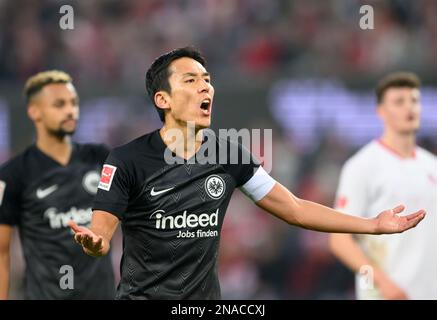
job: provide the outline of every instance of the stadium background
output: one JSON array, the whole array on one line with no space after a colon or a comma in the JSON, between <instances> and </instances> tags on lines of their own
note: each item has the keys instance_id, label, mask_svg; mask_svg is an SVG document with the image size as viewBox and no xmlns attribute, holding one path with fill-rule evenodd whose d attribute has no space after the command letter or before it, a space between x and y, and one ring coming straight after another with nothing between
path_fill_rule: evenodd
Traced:
<instances>
[{"instance_id":1,"label":"stadium background","mask_svg":"<svg viewBox=\"0 0 437 320\"><path fill-rule=\"evenodd\" d=\"M301 197L332 206L340 168L345 159L361 146L379 135L382 126L374 114L375 101L373 88L378 78L391 71L400 69L417 72L423 80L423 125L419 141L422 146L436 154L437 116L437 41L437 1L427 0L408 1L308 0L215 0L42 1L0 0L0 163L5 161L25 148L34 139L32 124L27 118L21 91L26 78L36 72L57 67L72 74L81 99L81 119L75 139L80 141L103 142L115 147L160 126L156 112L144 95L144 75L153 58L173 48L190 44L199 47L206 57L216 91L213 115L213 128L273 128L273 176ZM220 258L220 275L223 299L354 299L352 274L339 264L328 251L326 234L290 227L262 212L237 191L228 210L223 231ZM16 236L12 252L12 298L22 298L23 261ZM375 17L374 30L360 30L359 25L359 7L365 4L373 5ZM59 26L59 8L64 4L72 5L75 15L74 30L61 30ZM120 235L116 234L113 255L117 271L120 252Z\"/></svg>"}]
</instances>

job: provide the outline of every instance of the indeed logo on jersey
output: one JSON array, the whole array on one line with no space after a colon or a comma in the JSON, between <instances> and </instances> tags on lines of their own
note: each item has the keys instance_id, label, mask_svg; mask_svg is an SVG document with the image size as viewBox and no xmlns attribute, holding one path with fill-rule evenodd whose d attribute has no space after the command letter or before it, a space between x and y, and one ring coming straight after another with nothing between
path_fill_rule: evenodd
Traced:
<instances>
[{"instance_id":1,"label":"indeed logo on jersey","mask_svg":"<svg viewBox=\"0 0 437 320\"><path fill-rule=\"evenodd\" d=\"M92 214L92 208L82 209L78 209L75 207L71 207L69 211L65 212L58 212L58 208L50 207L44 213L44 218L49 220L50 227L53 229L58 229L63 227L67 227L70 220L74 221L79 225L87 225L91 222Z\"/></svg>"},{"instance_id":2,"label":"indeed logo on jersey","mask_svg":"<svg viewBox=\"0 0 437 320\"><path fill-rule=\"evenodd\" d=\"M218 224L218 220L219 208L215 212L208 214L209 213L195 214L188 214L186 210L181 214L173 216L164 216L165 212L164 210L158 210L152 213L150 217L155 219L155 228L163 230L164 229L182 229L186 228L207 227L216 227ZM200 229L195 232L185 231L184 232L180 231L177 238L210 237L219 235L217 230L209 230L205 231Z\"/></svg>"}]
</instances>

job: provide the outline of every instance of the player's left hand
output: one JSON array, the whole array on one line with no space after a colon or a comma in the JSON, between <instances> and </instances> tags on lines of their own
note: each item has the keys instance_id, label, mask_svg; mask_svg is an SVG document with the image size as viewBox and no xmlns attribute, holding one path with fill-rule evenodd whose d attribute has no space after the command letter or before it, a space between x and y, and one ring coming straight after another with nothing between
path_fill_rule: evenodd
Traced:
<instances>
[{"instance_id":1,"label":"player's left hand","mask_svg":"<svg viewBox=\"0 0 437 320\"><path fill-rule=\"evenodd\" d=\"M375 219L375 234L385 234L400 233L412 228L413 228L424 218L426 214L424 210L420 210L414 213L404 216L397 215L402 212L406 208L402 204L392 209L384 211L379 214Z\"/></svg>"}]
</instances>

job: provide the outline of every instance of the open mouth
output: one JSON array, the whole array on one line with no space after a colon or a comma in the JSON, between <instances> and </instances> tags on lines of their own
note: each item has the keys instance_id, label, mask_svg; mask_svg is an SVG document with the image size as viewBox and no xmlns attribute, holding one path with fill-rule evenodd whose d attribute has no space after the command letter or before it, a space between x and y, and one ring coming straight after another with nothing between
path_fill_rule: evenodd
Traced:
<instances>
[{"instance_id":1,"label":"open mouth","mask_svg":"<svg viewBox=\"0 0 437 320\"><path fill-rule=\"evenodd\" d=\"M211 103L211 99L207 98L208 99L204 99L201 103L200 107L204 112L205 114L209 114L210 112Z\"/></svg>"}]
</instances>

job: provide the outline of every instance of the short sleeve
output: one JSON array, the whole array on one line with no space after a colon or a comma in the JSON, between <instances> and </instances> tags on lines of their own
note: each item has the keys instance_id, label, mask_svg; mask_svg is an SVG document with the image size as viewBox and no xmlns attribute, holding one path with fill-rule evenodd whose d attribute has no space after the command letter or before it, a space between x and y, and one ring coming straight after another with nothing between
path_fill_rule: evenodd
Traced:
<instances>
[{"instance_id":1,"label":"short sleeve","mask_svg":"<svg viewBox=\"0 0 437 320\"><path fill-rule=\"evenodd\" d=\"M365 216L367 209L367 200L368 194L366 170L359 162L349 160L342 169L337 190L335 204L336 209L351 215L361 216Z\"/></svg>"},{"instance_id":2,"label":"short sleeve","mask_svg":"<svg viewBox=\"0 0 437 320\"><path fill-rule=\"evenodd\" d=\"M252 178L257 170L261 164L259 160L254 156L252 155L250 151L241 144L236 142L232 142L228 140L229 147L226 161L225 170L233 177L236 182L236 188L240 187ZM223 163L223 159L220 159L220 163Z\"/></svg>"},{"instance_id":3,"label":"short sleeve","mask_svg":"<svg viewBox=\"0 0 437 320\"><path fill-rule=\"evenodd\" d=\"M21 209L20 206L21 192L22 188L20 184L19 176L19 172L16 172L15 167L8 165L0 168L0 224L18 225L20 220L20 213Z\"/></svg>"},{"instance_id":4,"label":"short sleeve","mask_svg":"<svg viewBox=\"0 0 437 320\"><path fill-rule=\"evenodd\" d=\"M98 158L103 164L109 155L110 151L109 147L103 144L97 144L95 150L97 160Z\"/></svg>"},{"instance_id":5,"label":"short sleeve","mask_svg":"<svg viewBox=\"0 0 437 320\"><path fill-rule=\"evenodd\" d=\"M132 179L131 178L126 161L122 161L115 153L111 152L105 162L102 169L98 190L93 203L93 210L100 210L108 212L115 215L120 219L122 219L128 205Z\"/></svg>"}]
</instances>

